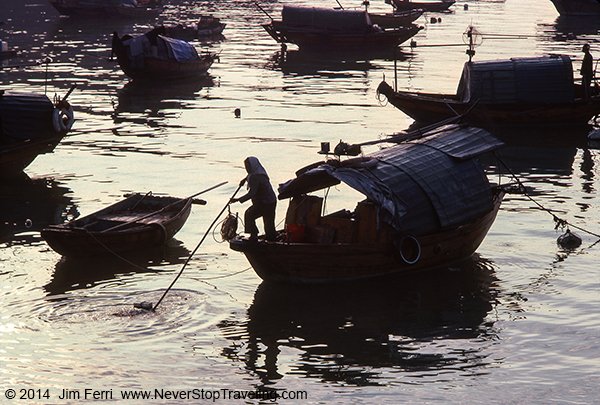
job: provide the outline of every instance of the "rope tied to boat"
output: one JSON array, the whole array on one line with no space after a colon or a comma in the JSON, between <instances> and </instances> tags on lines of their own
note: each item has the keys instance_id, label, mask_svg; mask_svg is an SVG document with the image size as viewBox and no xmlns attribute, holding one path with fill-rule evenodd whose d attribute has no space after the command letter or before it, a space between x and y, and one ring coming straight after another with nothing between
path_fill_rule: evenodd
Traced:
<instances>
[{"instance_id":1,"label":"rope tied to boat","mask_svg":"<svg viewBox=\"0 0 600 405\"><path fill-rule=\"evenodd\" d=\"M567 228L565 234L559 237L558 241L561 246L568 248L577 247L569 244L563 244L561 241L566 239L572 242L574 237L579 239L579 245L582 239L570 232L570 227L581 231L595 237L600 241L600 234L588 230L571 223L564 219L559 217L551 210L545 207L528 194L524 185L520 180L504 161L498 156L495 157L509 173L519 186L521 193L536 205L542 210L552 215L555 225L554 229L558 231L558 228L564 229Z\"/></svg>"}]
</instances>

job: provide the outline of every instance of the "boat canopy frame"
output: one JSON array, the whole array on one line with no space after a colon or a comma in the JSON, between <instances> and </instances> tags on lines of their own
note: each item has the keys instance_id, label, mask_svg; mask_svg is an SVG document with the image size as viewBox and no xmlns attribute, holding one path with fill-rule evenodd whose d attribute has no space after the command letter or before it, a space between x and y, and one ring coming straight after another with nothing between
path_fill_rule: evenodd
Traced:
<instances>
[{"instance_id":1,"label":"boat canopy frame","mask_svg":"<svg viewBox=\"0 0 600 405\"><path fill-rule=\"evenodd\" d=\"M279 185L279 200L302 195L343 183L364 195L378 206L380 218L399 232L421 233L434 231L464 224L492 210L493 206L493 195L486 175L476 158L501 146L502 142L483 129L458 125L449 125L435 130L433 134L426 134L423 138L398 144L361 157L344 161L332 160L311 165L296 173L297 177Z\"/></svg>"}]
</instances>

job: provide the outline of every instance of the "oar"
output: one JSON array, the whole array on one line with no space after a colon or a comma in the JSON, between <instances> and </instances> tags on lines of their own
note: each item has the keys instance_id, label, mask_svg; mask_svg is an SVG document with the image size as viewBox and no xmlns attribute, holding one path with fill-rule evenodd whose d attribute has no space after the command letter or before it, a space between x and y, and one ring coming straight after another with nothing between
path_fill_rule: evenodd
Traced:
<instances>
[{"instance_id":1,"label":"oar","mask_svg":"<svg viewBox=\"0 0 600 405\"><path fill-rule=\"evenodd\" d=\"M187 265L193 256L202 244L213 227L217 221L228 207L231 203L231 201L240 190L244 183L241 182L238 187L233 194L226 204L213 221L208 228L202 238L190 254L177 275L158 301L154 306L149 302L134 303L134 308L144 309L150 311L156 311L156 309L163 300L167 294L182 274Z\"/></svg>"},{"instance_id":2,"label":"oar","mask_svg":"<svg viewBox=\"0 0 600 405\"><path fill-rule=\"evenodd\" d=\"M271 20L271 21L275 21L274 20L269 13L262 8L256 1L255 4L260 11L261 11L268 16Z\"/></svg>"},{"instance_id":3,"label":"oar","mask_svg":"<svg viewBox=\"0 0 600 405\"><path fill-rule=\"evenodd\" d=\"M227 183L226 181L194 194L188 197L179 199L176 201L156 211L155 211L136 219L122 223L102 231L99 233L103 233L116 230L128 225L135 223L147 218L155 215L185 200L192 198L221 186Z\"/></svg>"}]
</instances>

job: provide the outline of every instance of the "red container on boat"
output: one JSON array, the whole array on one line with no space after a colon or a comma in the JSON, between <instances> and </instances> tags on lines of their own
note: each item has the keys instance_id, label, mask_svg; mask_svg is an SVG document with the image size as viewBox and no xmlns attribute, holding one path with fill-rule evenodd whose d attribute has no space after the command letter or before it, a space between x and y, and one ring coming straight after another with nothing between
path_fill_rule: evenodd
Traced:
<instances>
[{"instance_id":1,"label":"red container on boat","mask_svg":"<svg viewBox=\"0 0 600 405\"><path fill-rule=\"evenodd\" d=\"M305 224L286 224L286 238L287 242L303 242L305 239Z\"/></svg>"}]
</instances>

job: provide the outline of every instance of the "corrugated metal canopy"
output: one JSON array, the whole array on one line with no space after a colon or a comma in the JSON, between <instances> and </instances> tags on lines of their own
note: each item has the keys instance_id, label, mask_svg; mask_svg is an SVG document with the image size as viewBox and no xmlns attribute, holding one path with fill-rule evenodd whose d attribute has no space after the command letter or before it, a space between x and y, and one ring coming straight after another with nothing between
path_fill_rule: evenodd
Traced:
<instances>
[{"instance_id":1,"label":"corrugated metal canopy","mask_svg":"<svg viewBox=\"0 0 600 405\"><path fill-rule=\"evenodd\" d=\"M340 181L360 192L378 205L383 220L398 230L417 234L464 223L489 211L492 207L491 190L484 171L473 158L501 146L500 142L485 130L470 127L448 126L436 130L434 134L413 142L399 144L370 154L364 158L347 160L343 162L329 161L298 174L296 178L279 186L279 199L307 193L335 185Z\"/></svg>"},{"instance_id":2,"label":"corrugated metal canopy","mask_svg":"<svg viewBox=\"0 0 600 405\"><path fill-rule=\"evenodd\" d=\"M553 55L549 56L518 58L513 58L502 60L480 61L467 62L464 66L461 79L457 91L457 98L465 102L476 101L496 104L503 103L528 102L543 103L572 102L575 96L572 61L567 55Z\"/></svg>"},{"instance_id":3,"label":"corrugated metal canopy","mask_svg":"<svg viewBox=\"0 0 600 405\"><path fill-rule=\"evenodd\" d=\"M309 27L314 29L329 30L344 32L362 32L368 30L371 24L368 14L363 10L352 10L310 7L284 6L282 10L282 21L286 26L305 27Z\"/></svg>"}]
</instances>

